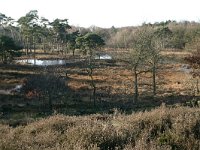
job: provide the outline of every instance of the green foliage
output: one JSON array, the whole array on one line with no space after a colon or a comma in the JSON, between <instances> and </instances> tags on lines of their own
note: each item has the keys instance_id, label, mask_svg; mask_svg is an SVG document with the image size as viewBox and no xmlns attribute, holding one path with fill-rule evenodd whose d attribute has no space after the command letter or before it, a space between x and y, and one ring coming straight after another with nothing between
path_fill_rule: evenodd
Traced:
<instances>
[{"instance_id":1,"label":"green foliage","mask_svg":"<svg viewBox=\"0 0 200 150\"><path fill-rule=\"evenodd\" d=\"M26 35L26 36L30 35L32 30L33 30L34 25L37 23L38 16L37 12L38 14L37 10L33 10L31 11L24 16L20 18L19 18L18 22L21 27L22 34Z\"/></svg>"},{"instance_id":2,"label":"green foliage","mask_svg":"<svg viewBox=\"0 0 200 150\"><path fill-rule=\"evenodd\" d=\"M173 34L170 44L171 44L170 47L172 48L181 49L185 48L186 43L185 34L185 30L186 32L185 28L181 28L183 27L179 28L173 30Z\"/></svg>"},{"instance_id":3,"label":"green foliage","mask_svg":"<svg viewBox=\"0 0 200 150\"><path fill-rule=\"evenodd\" d=\"M89 54L89 59L86 61L87 65L87 69L86 69L89 76L91 80L90 84L93 89L93 97L94 107L96 104L96 84L93 77L93 73L94 65L93 58L95 50L97 50L97 48L101 48L104 44L105 45L104 41L101 37L96 34L92 33L89 33L81 37L78 37L76 40L76 42L79 47L83 52L85 54Z\"/></svg>"},{"instance_id":4,"label":"green foliage","mask_svg":"<svg viewBox=\"0 0 200 150\"><path fill-rule=\"evenodd\" d=\"M161 42L162 40L163 48L165 48L169 47L169 42L173 35L173 32L168 28L170 27L160 27L157 29L156 30L154 33L154 37L155 35L157 39L158 37L160 40Z\"/></svg>"},{"instance_id":5,"label":"green foliage","mask_svg":"<svg viewBox=\"0 0 200 150\"><path fill-rule=\"evenodd\" d=\"M85 35L77 38L76 41L77 44L80 49L84 51L83 52L85 55L88 51L89 55L92 55L92 52L98 48L100 48L105 45L104 41L101 37L96 34L92 33L89 33Z\"/></svg>"},{"instance_id":6,"label":"green foliage","mask_svg":"<svg viewBox=\"0 0 200 150\"><path fill-rule=\"evenodd\" d=\"M80 31L74 31L76 32L72 32L71 34L66 35L67 45L67 49L74 51L73 52L73 56L76 48L77 48L76 39L77 38L78 38L80 33L78 32Z\"/></svg>"},{"instance_id":7,"label":"green foliage","mask_svg":"<svg viewBox=\"0 0 200 150\"><path fill-rule=\"evenodd\" d=\"M5 21L6 23L7 16L4 14L0 13L0 27L4 27Z\"/></svg>"},{"instance_id":8,"label":"green foliage","mask_svg":"<svg viewBox=\"0 0 200 150\"><path fill-rule=\"evenodd\" d=\"M53 30L57 38L57 40L66 40L66 35L67 29L70 29L71 27L70 25L69 27L68 20L66 19L55 19L54 21L49 24L53 27Z\"/></svg>"},{"instance_id":9,"label":"green foliage","mask_svg":"<svg viewBox=\"0 0 200 150\"><path fill-rule=\"evenodd\" d=\"M0 54L2 62L7 63L7 62L12 60L13 58L13 57L21 55L19 54L21 53L17 50L21 49L21 47L17 45L16 44L13 40L13 39L7 36L0 36Z\"/></svg>"},{"instance_id":10,"label":"green foliage","mask_svg":"<svg viewBox=\"0 0 200 150\"><path fill-rule=\"evenodd\" d=\"M88 33L90 34L86 34L84 37L85 41L85 46L89 49L93 49L101 47L105 45L104 41L101 37L96 34L92 33Z\"/></svg>"},{"instance_id":11,"label":"green foliage","mask_svg":"<svg viewBox=\"0 0 200 150\"><path fill-rule=\"evenodd\" d=\"M0 14L0 26L4 28L0 28L0 34L7 35L11 35L16 38L23 43L25 48L27 49L32 47L31 43L37 36L37 41L38 45L45 47L47 44L50 50L55 49L56 45L58 51L64 51L65 48L74 50L75 45L73 40L69 40L68 31L70 28L73 31L79 31L81 35L86 36L84 35L95 34L99 36L104 40L107 47L114 48L123 48L128 49L132 48L132 40L137 29L136 27L130 27L116 28L113 26L107 29L94 26L92 26L89 28L75 27L71 27L68 23L68 19L55 19L53 22L49 23L49 21L43 17L39 18L37 10L32 10L22 17L17 21L19 26L13 27L13 19L3 14ZM182 22L178 22L170 20L166 21L152 23L145 23L137 28L151 28L158 29L157 34L159 37L166 40L164 46L166 48L184 49L185 48L195 48L199 46L200 32L199 33L200 24L196 22L190 22L186 21ZM90 43L86 44L93 47Z\"/></svg>"}]
</instances>

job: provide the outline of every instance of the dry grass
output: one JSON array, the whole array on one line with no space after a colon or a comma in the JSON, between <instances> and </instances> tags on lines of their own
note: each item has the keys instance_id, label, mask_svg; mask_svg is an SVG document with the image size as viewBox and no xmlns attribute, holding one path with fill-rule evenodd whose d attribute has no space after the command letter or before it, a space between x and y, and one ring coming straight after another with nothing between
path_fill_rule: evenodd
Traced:
<instances>
[{"instance_id":1,"label":"dry grass","mask_svg":"<svg viewBox=\"0 0 200 150\"><path fill-rule=\"evenodd\" d=\"M96 82L97 92L97 98L99 102L111 103L116 104L124 104L128 103L132 100L134 89L133 85L134 83L134 77L130 69L127 68L127 64L120 61L115 60L111 61L98 61L98 59L96 63L97 67L94 71L94 78ZM161 65L158 70L157 83L157 94L161 103L160 97L166 97L172 95L184 96L188 96L192 88L191 81L190 82L191 77L189 73L185 73L179 69L185 63L181 61L185 56L189 54L188 52L171 52L167 51L162 54L167 57L167 62ZM90 102L91 91L90 80L84 65L81 61L78 63L70 63L65 66L50 66L49 70L54 73L54 72L63 76L66 77L66 72L69 78L67 79L69 88L73 90L76 96L75 99L73 96L72 100L81 100ZM45 69L41 67L37 67L26 65L15 65L15 68L11 65L0 65L0 71L2 74L0 77L0 90L9 89L14 88L16 84L21 84L25 78L31 74L39 74L45 71ZM143 75L139 79L139 92L142 100L151 101L149 103L153 102L148 98L152 96L152 73L148 73ZM51 58L51 55L46 55L42 53L38 53L38 57L43 56L41 57ZM175 58L179 59L174 62ZM184 103L180 97L180 101ZM176 100L173 100L175 104ZM121 53L124 51L120 51ZM173 63L169 62L173 61Z\"/></svg>"},{"instance_id":2,"label":"dry grass","mask_svg":"<svg viewBox=\"0 0 200 150\"><path fill-rule=\"evenodd\" d=\"M95 150L100 149L104 150L111 149L142 150L147 149L151 150L164 149L162 150L171 149L178 149L182 150L191 149L196 150L200 149L200 110L197 108L180 107L176 108L166 108L165 106L161 106L160 108L147 112L134 113L130 115L124 115L117 111L115 111L113 115L94 115L78 117L72 117L60 115L57 115L31 123L25 126L14 128L4 125L0 125L0 150L23 150L29 149L36 150L40 149L53 150L62 150L69 149L76 150L93 149Z\"/></svg>"},{"instance_id":3,"label":"dry grass","mask_svg":"<svg viewBox=\"0 0 200 150\"><path fill-rule=\"evenodd\" d=\"M175 55L181 57L185 57L192 54L190 53L192 52L186 51L182 51L184 50L178 51L170 50L166 50L161 53L161 54L165 56L170 56Z\"/></svg>"},{"instance_id":4,"label":"dry grass","mask_svg":"<svg viewBox=\"0 0 200 150\"><path fill-rule=\"evenodd\" d=\"M94 80L96 81L97 85L97 92L106 92L102 89L105 89L110 86L111 88L111 94L126 95L132 95L134 90L133 89L134 77L131 71L123 66L123 64L118 65L120 66L112 66L103 68L99 68L94 70ZM190 90L189 85L191 77L191 75L180 70L181 66L180 62L177 64L163 64L159 70L158 74L157 79L158 94L161 95L164 93L175 93L179 94L181 93L185 93ZM82 88L89 89L90 87L89 83L90 79L86 72L85 74L71 73L73 74L69 74L70 79L69 84L70 88L75 89L73 90L78 90ZM142 95L143 92L147 92L152 93L152 73L148 73L143 75L139 79L139 91ZM77 69L74 69L75 72L81 72L79 68L75 68ZM70 73L71 68L68 68L68 69Z\"/></svg>"},{"instance_id":5,"label":"dry grass","mask_svg":"<svg viewBox=\"0 0 200 150\"><path fill-rule=\"evenodd\" d=\"M111 150L117 149L134 150L157 150L176 149L185 150L189 149L200 150L200 112L199 108L191 108L185 107L169 108L162 106L149 112L144 112L134 113L130 115L121 114L119 111L114 111L114 114L110 115L106 114L102 115L97 114L88 116L73 116L55 115L48 118L36 121L27 125L21 126L14 128L7 126L9 125L0 124L0 149L5 150L24 150L28 149L33 150L43 149L50 150L74 150L82 150L86 149L97 150L97 149L104 150L110 149ZM127 96L133 94L133 76L130 70L126 69L124 64L119 62L111 63L103 62L102 66L94 70L94 78L97 84L97 95L101 92L108 93L104 98L110 101L120 101L120 105L125 99L117 95ZM174 92L179 93L190 90L188 88L188 84L190 76L180 71L181 62L164 64L159 72L158 82L159 80L158 90L170 93ZM58 68L59 72L63 77L67 71L68 75L68 86L79 94L79 98L87 102L89 98L89 90L90 86L89 81L90 79L81 66L71 66ZM18 83L28 75L41 72L41 68L25 67L7 68L1 65L0 70L5 75L0 78L0 82L6 86ZM152 90L144 84L151 84L151 74L144 74L145 78L140 78L140 93L146 93L146 90ZM165 56L182 59L187 53L182 55L178 52L169 52L164 54ZM111 98L109 96L110 94L118 96ZM87 109L82 104L81 108ZM149 99L149 103L154 102ZM74 109L70 107L66 109Z\"/></svg>"},{"instance_id":6,"label":"dry grass","mask_svg":"<svg viewBox=\"0 0 200 150\"><path fill-rule=\"evenodd\" d=\"M94 70L94 78L97 84L97 92L103 93L102 89L106 89L107 87L111 86L110 90L111 94L116 94L120 95L127 94L132 95L134 90L133 89L133 80L134 78L132 72L126 68L127 65L120 62L116 62L113 66L112 62L109 67L105 65L107 64L103 64L104 67L100 67ZM158 93L162 94L164 90L170 93L183 93L189 90L187 83L190 82L190 78L189 74L179 71L182 62L178 62L186 56L190 55L190 52L184 51L173 51L167 50L169 51L162 51L162 55L170 59L167 61L172 61L177 58L179 60L175 63L170 64L165 64L161 66L161 71L159 71L158 76L161 77L157 79L158 83ZM90 85L89 83L90 79L85 71L79 67L70 66L72 67L67 67L61 71L73 72L68 74L71 80L69 80L69 87L74 90L78 91L80 89L90 89ZM144 78L140 78L139 83L140 84L139 89L140 93L152 91L150 85L152 81L151 74L146 74ZM56 54L45 54L39 49L36 56L39 59L56 59L64 57ZM12 73L16 73L21 75L26 74L30 74L38 72L37 70L28 70L24 71L16 70L6 70L0 68L0 72L6 72L7 74ZM23 80L19 79L11 81L7 81L6 77L1 79L1 85L8 85L14 83L19 83ZM113 55L119 51L111 51L107 50L107 53L113 53ZM67 55L67 59L72 55ZM124 51L120 50L119 52L123 53ZM4 86L0 89L2 89L6 86ZM65 74L62 75L65 76Z\"/></svg>"}]
</instances>

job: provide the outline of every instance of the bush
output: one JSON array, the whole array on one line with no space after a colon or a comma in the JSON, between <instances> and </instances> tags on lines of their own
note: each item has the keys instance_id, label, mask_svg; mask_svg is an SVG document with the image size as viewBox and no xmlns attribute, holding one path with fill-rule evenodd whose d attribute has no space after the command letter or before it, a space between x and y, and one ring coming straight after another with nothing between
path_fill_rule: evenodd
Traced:
<instances>
[{"instance_id":1,"label":"bush","mask_svg":"<svg viewBox=\"0 0 200 150\"><path fill-rule=\"evenodd\" d=\"M118 114L118 115L114 117L110 115L94 115L78 117L58 115L52 116L46 119L39 120L24 126L13 128L4 125L0 125L0 150L10 149L14 150L21 149L64 149L96 149L104 150L125 149L129 150L134 149L148 149L152 150L161 149L165 150L168 149L200 149L200 140L199 136L200 128L200 110L196 108L181 107L175 108L160 107L149 112L141 112L129 115ZM105 119L97 119L100 117L107 118Z\"/></svg>"},{"instance_id":2,"label":"bush","mask_svg":"<svg viewBox=\"0 0 200 150\"><path fill-rule=\"evenodd\" d=\"M28 97L26 98L36 98L40 100L48 99L49 110L52 111L52 101L54 100L58 100L66 93L68 88L67 87L65 80L63 78L50 74L43 74L41 75L30 75L24 82L24 84L21 91Z\"/></svg>"}]
</instances>

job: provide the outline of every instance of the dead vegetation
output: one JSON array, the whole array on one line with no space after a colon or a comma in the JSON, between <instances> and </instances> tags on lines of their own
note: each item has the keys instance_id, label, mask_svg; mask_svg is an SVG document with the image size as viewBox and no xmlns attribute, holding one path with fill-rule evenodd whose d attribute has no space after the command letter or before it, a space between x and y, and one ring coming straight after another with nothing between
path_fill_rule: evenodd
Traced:
<instances>
[{"instance_id":1,"label":"dead vegetation","mask_svg":"<svg viewBox=\"0 0 200 150\"><path fill-rule=\"evenodd\" d=\"M196 150L200 149L200 112L198 108L179 107L175 108L169 108L162 106L149 112L144 112L134 113L130 115L125 115L116 110L111 116L106 114L102 115L98 114L94 115L78 117L72 116L55 115L48 118L36 121L27 125L14 128L1 124L0 127L0 150L6 150L11 149L13 150L30 149L34 150L39 149L53 150L76 149L92 149L96 150L99 149L103 150L110 149L123 149L127 150L146 149L152 150L165 149L192 149Z\"/></svg>"},{"instance_id":2,"label":"dead vegetation","mask_svg":"<svg viewBox=\"0 0 200 150\"><path fill-rule=\"evenodd\" d=\"M57 75L65 80L69 90L66 90L66 94L59 100L52 100L54 111L70 115L79 115L95 113L97 112L102 113L106 113L113 108L118 108L129 113L132 110L137 111L149 109L159 106L163 103L170 105L178 104L182 105L186 105L187 102L193 100L194 97L196 101L200 100L193 93L193 84L191 74L187 71L191 68L183 63L183 59L187 53L183 51L184 55L179 55L179 52L164 52L162 54L165 58L163 62L158 68L157 85L157 96L153 98L152 85L152 77L151 73L145 73L138 79L139 85L139 92L140 96L137 104L132 104L134 87L134 77L132 71L128 68L126 63L117 59L109 60L97 60L95 64L93 76L94 80L96 83L96 89L97 107L93 108L91 97L92 90L90 84L90 79L84 65L84 62L68 63L64 66L53 66L43 67L27 65L0 65L0 70L2 74L0 78L0 89L6 90L14 87L17 85L24 83L23 81L32 76L36 76L41 73L52 74L52 73ZM16 117L15 113L19 113L19 116L25 116L20 114L32 112L36 118L42 114L46 104L44 102L47 98L44 101L39 98L28 99L21 93L11 93L11 95L0 94L1 105L0 109L5 115L4 119L12 118L12 116ZM114 52L108 50L105 52L114 54ZM18 108L18 103L23 107ZM62 105L62 109L57 107ZM7 115L7 111L12 114ZM34 94L33 92L28 94Z\"/></svg>"}]
</instances>

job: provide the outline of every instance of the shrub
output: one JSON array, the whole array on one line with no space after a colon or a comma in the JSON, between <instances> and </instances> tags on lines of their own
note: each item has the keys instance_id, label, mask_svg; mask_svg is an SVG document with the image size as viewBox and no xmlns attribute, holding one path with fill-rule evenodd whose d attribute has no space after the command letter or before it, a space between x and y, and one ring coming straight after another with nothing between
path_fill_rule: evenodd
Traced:
<instances>
[{"instance_id":1,"label":"shrub","mask_svg":"<svg viewBox=\"0 0 200 150\"><path fill-rule=\"evenodd\" d=\"M12 128L5 125L0 125L0 149L4 150L9 149L15 150L24 149L44 149L48 150L80 149L106 150L123 149L127 150L142 149L147 149L152 150L161 149L165 150L172 149L200 149L200 140L199 136L200 132L200 110L197 108L180 107L174 108L167 108L162 106L149 112L140 112L129 115L119 114L116 116L107 115L105 119L98 119L99 117L103 117L106 115L94 115L78 117L72 116L57 115L44 119L36 121L27 125L15 128Z\"/></svg>"},{"instance_id":2,"label":"shrub","mask_svg":"<svg viewBox=\"0 0 200 150\"><path fill-rule=\"evenodd\" d=\"M65 80L60 77L50 74L44 74L40 75L30 75L24 82L24 84L22 88L22 92L29 98L38 98L39 100L47 98L48 100L49 110L52 111L52 104L53 100L59 100L62 96L63 94L67 92L67 87L65 81Z\"/></svg>"}]
</instances>

